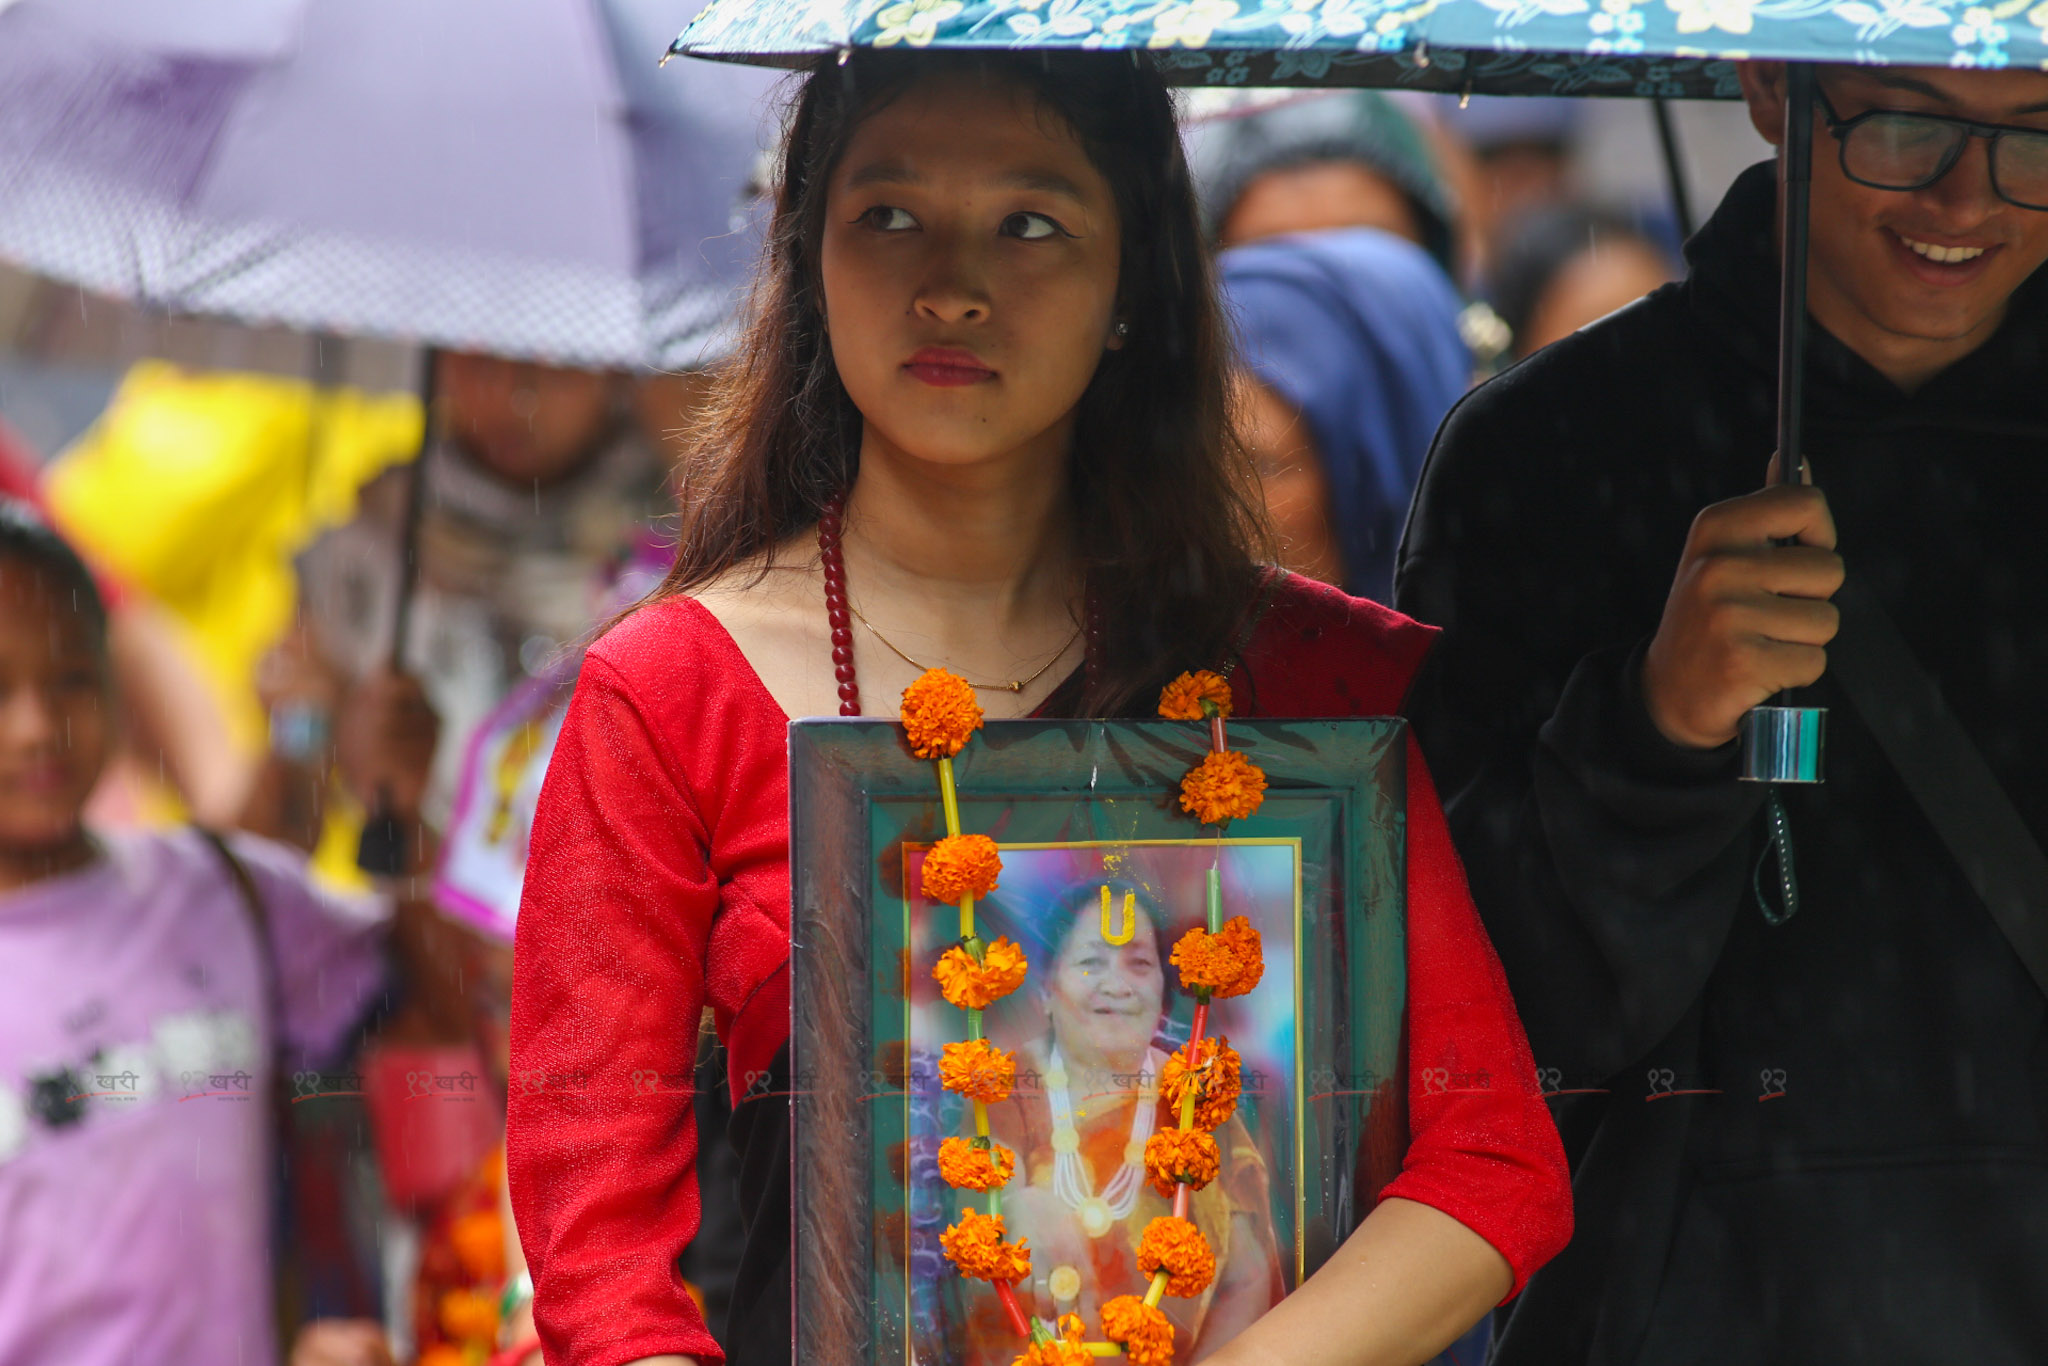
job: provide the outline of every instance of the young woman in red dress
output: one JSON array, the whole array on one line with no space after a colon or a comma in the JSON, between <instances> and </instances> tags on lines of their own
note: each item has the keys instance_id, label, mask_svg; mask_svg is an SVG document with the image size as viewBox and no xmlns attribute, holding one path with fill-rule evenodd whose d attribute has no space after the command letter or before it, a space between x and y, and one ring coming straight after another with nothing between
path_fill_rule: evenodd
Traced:
<instances>
[{"instance_id":1,"label":"young woman in red dress","mask_svg":"<svg viewBox=\"0 0 2048 1366\"><path fill-rule=\"evenodd\" d=\"M776 209L752 325L685 487L679 561L665 587L590 649L540 806L518 928L509 1137L512 1202L536 1285L536 1319L551 1366L788 1361L788 933L787 718L837 713L893 716L900 691L926 666L944 666L976 683L989 716L1150 716L1161 684L1190 667L1228 668L1240 716L1394 714L1433 633L1379 606L1262 567L1245 467L1229 426L1222 329L1168 92L1147 65L1125 53L1061 60L860 53L811 74L790 117ZM1420 753L1409 747L1408 1134L1372 1212L1319 1273L1228 1344L1201 1344L1211 1362L1418 1363L1441 1349L1563 1246L1572 1222L1566 1167L1503 976L1472 906ZM674 1268L698 1224L695 1133L687 1081L705 1005L729 1050L749 1238L727 1326L714 1337ZM1432 1086L1443 1072L1488 1074L1491 1089Z\"/></svg>"}]
</instances>

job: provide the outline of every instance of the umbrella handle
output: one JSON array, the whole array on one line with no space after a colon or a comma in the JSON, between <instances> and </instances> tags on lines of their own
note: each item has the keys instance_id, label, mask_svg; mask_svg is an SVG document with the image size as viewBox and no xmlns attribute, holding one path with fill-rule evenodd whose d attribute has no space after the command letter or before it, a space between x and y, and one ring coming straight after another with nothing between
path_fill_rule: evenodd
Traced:
<instances>
[{"instance_id":1,"label":"umbrella handle","mask_svg":"<svg viewBox=\"0 0 2048 1366\"><path fill-rule=\"evenodd\" d=\"M357 859L358 868L372 876L389 878L403 875L407 870L407 854L408 830L393 808L389 788L379 788L376 809L365 819L360 838Z\"/></svg>"},{"instance_id":2,"label":"umbrella handle","mask_svg":"<svg viewBox=\"0 0 2048 1366\"><path fill-rule=\"evenodd\" d=\"M1797 482L1803 462L1804 366L1807 334L1806 280L1807 275L1815 77L1810 63L1786 63L1787 91L1783 178L1780 195L1781 293L1777 436L1779 483ZM1742 779L1755 782L1815 784L1824 780L1826 708L1796 706L1790 690L1745 714L1741 727Z\"/></svg>"}]
</instances>

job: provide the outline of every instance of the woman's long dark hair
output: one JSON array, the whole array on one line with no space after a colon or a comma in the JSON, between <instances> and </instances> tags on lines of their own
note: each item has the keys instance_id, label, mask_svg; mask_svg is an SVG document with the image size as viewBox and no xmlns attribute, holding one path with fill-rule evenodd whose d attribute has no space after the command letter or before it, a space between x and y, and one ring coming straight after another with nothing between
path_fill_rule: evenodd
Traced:
<instances>
[{"instance_id":1,"label":"woman's long dark hair","mask_svg":"<svg viewBox=\"0 0 2048 1366\"><path fill-rule=\"evenodd\" d=\"M1062 689L1047 705L1058 713L1101 716L1149 712L1158 688L1181 670L1223 664L1256 596L1266 538L1247 464L1230 422L1225 335L1170 94L1149 63L1132 54L859 53L816 65L794 100L786 128L777 198L745 335L698 427L682 482L679 554L660 594L692 591L803 530L853 485L863 421L836 373L825 328L819 265L828 180L861 120L924 77L961 74L1022 86L1065 120L1116 195L1121 243L1118 314L1130 327L1124 347L1106 353L1078 408L1068 485L1090 607L1101 630L1082 686Z\"/></svg>"}]
</instances>

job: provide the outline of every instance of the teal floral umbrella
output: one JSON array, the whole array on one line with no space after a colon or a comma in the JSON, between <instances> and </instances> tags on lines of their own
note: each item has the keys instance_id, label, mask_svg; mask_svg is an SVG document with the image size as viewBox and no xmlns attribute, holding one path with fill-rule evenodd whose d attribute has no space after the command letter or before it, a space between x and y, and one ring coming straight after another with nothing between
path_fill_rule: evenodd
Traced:
<instances>
[{"instance_id":1,"label":"teal floral umbrella","mask_svg":"<svg viewBox=\"0 0 2048 1366\"><path fill-rule=\"evenodd\" d=\"M673 45L675 53L788 66L826 52L888 47L1053 50L1145 50L1176 84L1233 86L1346 85L1412 88L1452 93L1735 98L1734 59L1967 67L2048 67L2048 3L2031 0L1464 0L715 0Z\"/></svg>"}]
</instances>

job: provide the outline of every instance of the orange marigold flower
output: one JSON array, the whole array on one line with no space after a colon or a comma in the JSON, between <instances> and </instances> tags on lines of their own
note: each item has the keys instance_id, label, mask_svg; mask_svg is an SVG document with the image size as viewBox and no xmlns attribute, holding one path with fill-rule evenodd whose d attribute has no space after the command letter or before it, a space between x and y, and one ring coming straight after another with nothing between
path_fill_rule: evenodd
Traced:
<instances>
[{"instance_id":1,"label":"orange marigold flower","mask_svg":"<svg viewBox=\"0 0 2048 1366\"><path fill-rule=\"evenodd\" d=\"M994 1104L1007 1098L1014 1084L1016 1064L1014 1055L991 1045L985 1040L964 1041L943 1045L939 1068L942 1086L973 1100Z\"/></svg>"},{"instance_id":2,"label":"orange marigold flower","mask_svg":"<svg viewBox=\"0 0 2048 1366\"><path fill-rule=\"evenodd\" d=\"M1135 1296L1126 1295L1113 1298L1102 1305L1103 1336L1123 1347L1129 1366L1172 1366L1174 1354L1174 1327L1162 1311Z\"/></svg>"},{"instance_id":3,"label":"orange marigold flower","mask_svg":"<svg viewBox=\"0 0 2048 1366\"><path fill-rule=\"evenodd\" d=\"M1014 1153L998 1143L983 1149L964 1137L950 1136L942 1140L937 1158L941 1176L952 1187L985 1191L1007 1185L1014 1168Z\"/></svg>"},{"instance_id":4,"label":"orange marigold flower","mask_svg":"<svg viewBox=\"0 0 2048 1366\"><path fill-rule=\"evenodd\" d=\"M1151 1220L1144 1231L1137 1253L1137 1266L1148 1280L1163 1269L1169 1275L1163 1293L1180 1298L1191 1298L1199 1295L1214 1281L1217 1260L1204 1237L1191 1221L1173 1216L1160 1216Z\"/></svg>"},{"instance_id":5,"label":"orange marigold flower","mask_svg":"<svg viewBox=\"0 0 2048 1366\"><path fill-rule=\"evenodd\" d=\"M1211 752L1183 778L1181 789L1180 807L1206 825L1219 825L1254 814L1262 803L1267 781L1264 773L1240 752L1226 750Z\"/></svg>"},{"instance_id":6,"label":"orange marigold flower","mask_svg":"<svg viewBox=\"0 0 2048 1366\"><path fill-rule=\"evenodd\" d=\"M1195 1044L1196 1056L1190 1062L1188 1045L1174 1051L1161 1070L1160 1092L1177 1118L1186 1096L1195 1097L1193 1124L1204 1131L1214 1131L1234 1114L1241 1091L1241 1061L1237 1052L1229 1046L1227 1038L1208 1037Z\"/></svg>"},{"instance_id":7,"label":"orange marigold flower","mask_svg":"<svg viewBox=\"0 0 2048 1366\"><path fill-rule=\"evenodd\" d=\"M1228 682L1215 672L1203 670L1190 673L1183 673L1162 690L1158 706L1159 715L1168 720L1202 721L1212 716L1230 717L1232 708L1232 694Z\"/></svg>"},{"instance_id":8,"label":"orange marigold flower","mask_svg":"<svg viewBox=\"0 0 2048 1366\"><path fill-rule=\"evenodd\" d=\"M1163 1196L1171 1197L1178 1185L1184 1183L1193 1189L1202 1189L1214 1179L1220 1167L1220 1151L1215 1140L1209 1133L1196 1129L1169 1128L1155 1132L1147 1141L1144 1151L1146 1171L1152 1185Z\"/></svg>"},{"instance_id":9,"label":"orange marigold flower","mask_svg":"<svg viewBox=\"0 0 2048 1366\"><path fill-rule=\"evenodd\" d=\"M943 1251L965 1277L990 1281L1015 1282L1029 1275L1030 1260L1027 1242L1021 1238L1015 1244L1004 1241L1005 1227L1002 1215L989 1215L970 1209L962 1212L960 1220L943 1231L940 1239Z\"/></svg>"},{"instance_id":10,"label":"orange marigold flower","mask_svg":"<svg viewBox=\"0 0 2048 1366\"><path fill-rule=\"evenodd\" d=\"M1225 998L1243 995L1258 985L1264 969L1260 934L1243 915L1227 920L1218 935L1197 926L1182 936L1173 949L1169 960L1179 968L1184 989L1193 992L1206 988L1212 997Z\"/></svg>"},{"instance_id":11,"label":"orange marigold flower","mask_svg":"<svg viewBox=\"0 0 2048 1366\"><path fill-rule=\"evenodd\" d=\"M996 888L1002 862L995 842L986 835L967 834L942 838L926 853L922 866L922 884L925 895L930 899L948 904L958 904L964 895L971 894L977 898L985 897Z\"/></svg>"},{"instance_id":12,"label":"orange marigold flower","mask_svg":"<svg viewBox=\"0 0 2048 1366\"><path fill-rule=\"evenodd\" d=\"M461 1215L452 1221L448 1229L448 1240L465 1275L473 1283L500 1284L506 1277L504 1232L502 1218L494 1205Z\"/></svg>"},{"instance_id":13,"label":"orange marigold flower","mask_svg":"<svg viewBox=\"0 0 2048 1366\"><path fill-rule=\"evenodd\" d=\"M927 670L903 692L900 716L913 752L918 758L935 759L957 755L975 730L983 725L983 714L971 686L962 678L942 669Z\"/></svg>"},{"instance_id":14,"label":"orange marigold flower","mask_svg":"<svg viewBox=\"0 0 2048 1366\"><path fill-rule=\"evenodd\" d=\"M1010 994L1025 980L1029 966L1023 950L1004 936L984 946L982 960L978 963L965 947L957 945L946 950L933 968L932 975L940 984L943 997L951 1004L961 1009L986 1009L992 1002Z\"/></svg>"},{"instance_id":15,"label":"orange marigold flower","mask_svg":"<svg viewBox=\"0 0 2048 1366\"><path fill-rule=\"evenodd\" d=\"M490 1343L495 1339L499 1325L497 1298L485 1291L462 1288L443 1291L437 1302L437 1322L443 1333L456 1341Z\"/></svg>"},{"instance_id":16,"label":"orange marigold flower","mask_svg":"<svg viewBox=\"0 0 2048 1366\"><path fill-rule=\"evenodd\" d=\"M1080 1317L1070 1314L1061 1317L1058 1322L1059 1337L1033 1341L1014 1362L1012 1366L1093 1366L1095 1359L1083 1342L1085 1327Z\"/></svg>"}]
</instances>

